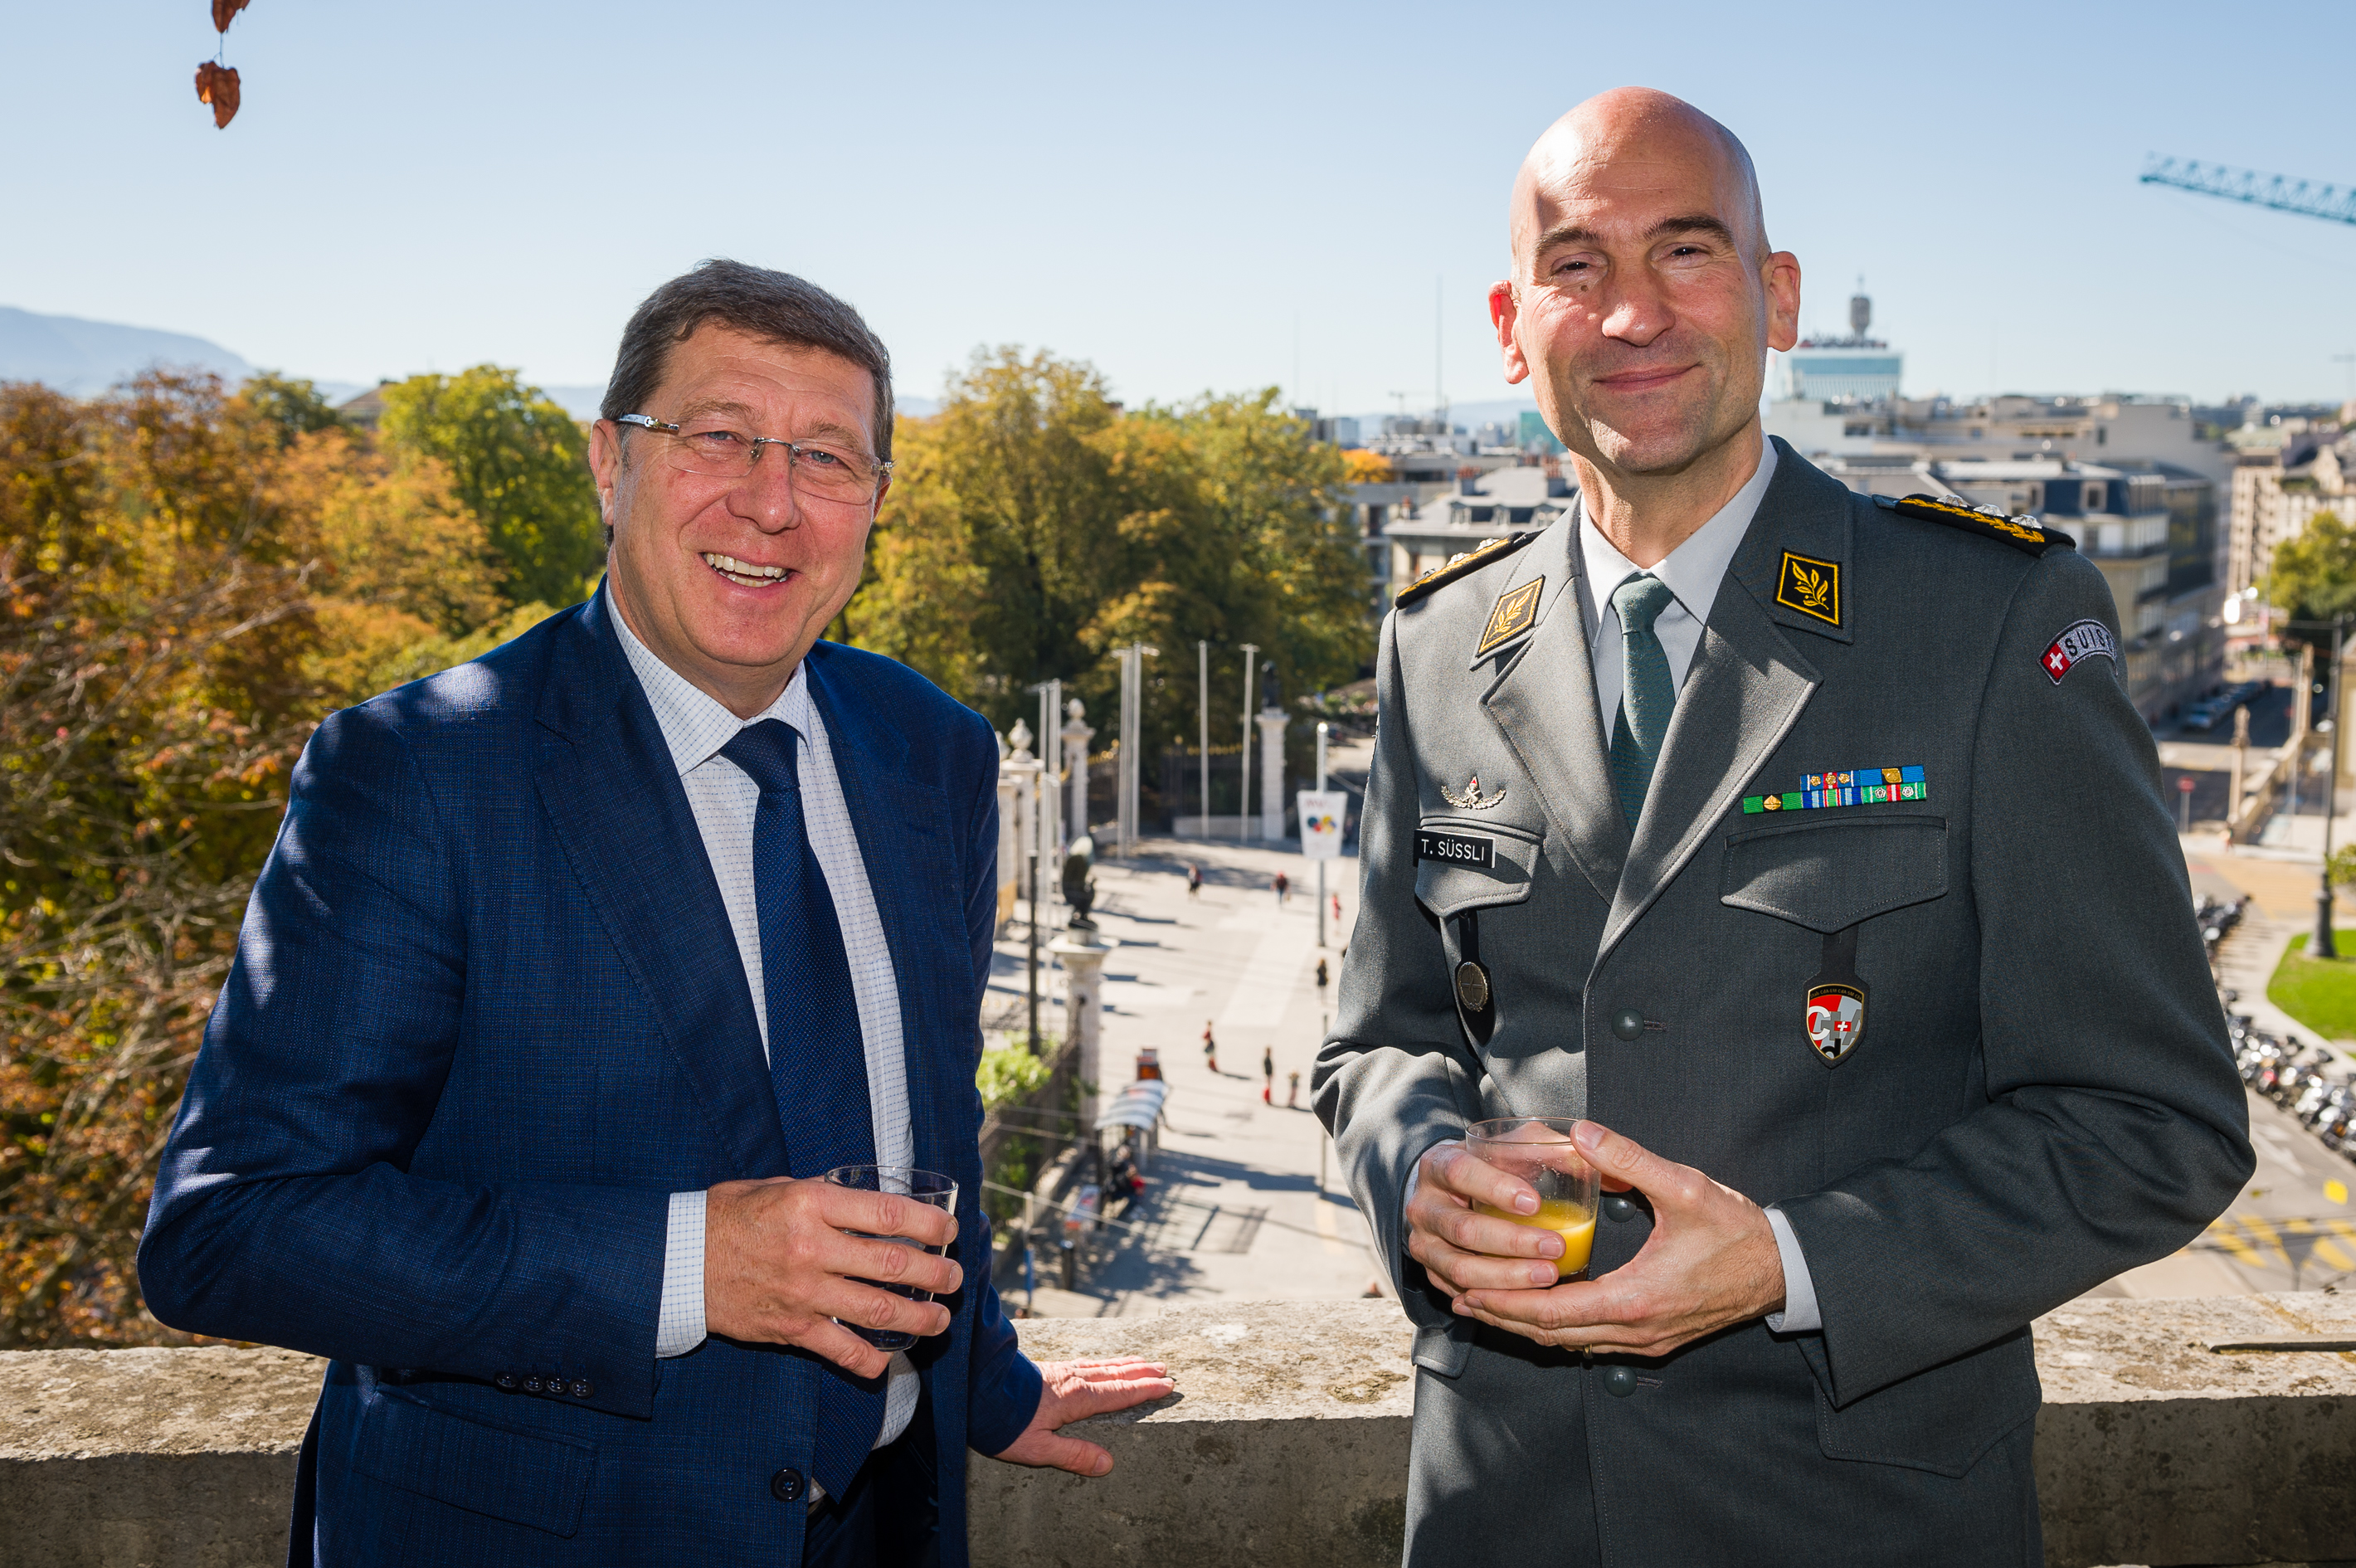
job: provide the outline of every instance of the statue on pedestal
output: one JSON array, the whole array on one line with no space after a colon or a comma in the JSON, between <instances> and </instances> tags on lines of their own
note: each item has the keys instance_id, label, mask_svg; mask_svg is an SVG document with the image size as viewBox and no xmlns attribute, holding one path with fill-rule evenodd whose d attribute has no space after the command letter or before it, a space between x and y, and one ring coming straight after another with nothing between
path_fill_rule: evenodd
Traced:
<instances>
[{"instance_id":1,"label":"statue on pedestal","mask_svg":"<svg viewBox=\"0 0 2356 1568\"><path fill-rule=\"evenodd\" d=\"M1093 858L1093 842L1090 836L1083 834L1073 842L1065 860L1061 875L1062 897L1074 912L1066 926L1069 930L1091 933L1098 929L1090 916L1096 886L1090 875Z\"/></svg>"}]
</instances>

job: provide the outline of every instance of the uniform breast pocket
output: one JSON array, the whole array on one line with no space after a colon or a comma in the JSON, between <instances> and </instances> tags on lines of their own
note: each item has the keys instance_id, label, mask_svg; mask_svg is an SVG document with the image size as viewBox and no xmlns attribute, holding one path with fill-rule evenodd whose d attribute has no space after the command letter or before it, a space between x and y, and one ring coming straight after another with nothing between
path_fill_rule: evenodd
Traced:
<instances>
[{"instance_id":1,"label":"uniform breast pocket","mask_svg":"<svg viewBox=\"0 0 2356 1568\"><path fill-rule=\"evenodd\" d=\"M1759 911L1821 933L1837 932L1877 915L1944 897L1947 890L1947 831L1944 817L1895 813L1823 822L1783 822L1732 835L1727 846L1721 902L1728 906Z\"/></svg>"},{"instance_id":2,"label":"uniform breast pocket","mask_svg":"<svg viewBox=\"0 0 2356 1568\"><path fill-rule=\"evenodd\" d=\"M1443 818L1423 818L1417 832L1417 898L1428 910L1444 921L1467 912L1523 902L1528 898L1541 848L1537 833L1508 824Z\"/></svg>"}]
</instances>

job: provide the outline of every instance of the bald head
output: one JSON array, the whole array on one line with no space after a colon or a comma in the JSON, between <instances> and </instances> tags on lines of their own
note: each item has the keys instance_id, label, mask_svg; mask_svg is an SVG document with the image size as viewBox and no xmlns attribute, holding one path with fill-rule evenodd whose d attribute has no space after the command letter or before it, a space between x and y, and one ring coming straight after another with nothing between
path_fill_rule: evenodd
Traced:
<instances>
[{"instance_id":1,"label":"bald head","mask_svg":"<svg viewBox=\"0 0 2356 1568\"><path fill-rule=\"evenodd\" d=\"M1515 281L1526 280L1540 242L1574 218L1561 212L1567 199L1593 188L1617 193L1639 187L1689 188L1708 192L1708 215L1729 226L1745 255L1757 262L1770 254L1755 168L1745 146L1727 127L1677 97L1645 87L1622 87L1596 95L1569 111L1543 133L1521 164L1512 194L1510 223Z\"/></svg>"},{"instance_id":2,"label":"bald head","mask_svg":"<svg viewBox=\"0 0 2356 1568\"><path fill-rule=\"evenodd\" d=\"M1726 127L1678 99L1649 89L1621 88L1588 100L1553 124L1526 155L1515 183L1511 212L1513 273L1490 289L1490 306L1509 383L1530 378L1542 413L1569 451L1601 517L1605 486L1630 508L1636 493L1686 498L1667 508L1682 528L1711 514L1755 469L1761 446L1758 409L1767 352L1796 342L1800 272L1796 257L1769 249L1752 160ZM1672 527L1653 546L1673 546Z\"/></svg>"}]
</instances>

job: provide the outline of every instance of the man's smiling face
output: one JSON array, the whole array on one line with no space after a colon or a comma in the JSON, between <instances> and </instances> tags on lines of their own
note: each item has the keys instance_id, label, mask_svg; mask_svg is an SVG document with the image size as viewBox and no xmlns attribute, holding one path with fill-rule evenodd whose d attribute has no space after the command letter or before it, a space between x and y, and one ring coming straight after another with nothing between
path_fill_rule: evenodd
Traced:
<instances>
[{"instance_id":1,"label":"man's smiling face","mask_svg":"<svg viewBox=\"0 0 2356 1568\"><path fill-rule=\"evenodd\" d=\"M766 446L747 477L733 478L682 473L669 458L669 436L601 421L593 434L592 458L605 517L613 530L608 589L632 631L663 661L743 717L761 712L784 689L797 665L856 589L876 505L811 500L792 488L785 449ZM713 414L750 435L812 443L873 458L875 388L867 371L823 349L767 341L708 323L670 349L661 385L640 412L674 424Z\"/></svg>"},{"instance_id":2,"label":"man's smiling face","mask_svg":"<svg viewBox=\"0 0 2356 1568\"><path fill-rule=\"evenodd\" d=\"M1768 251L1749 161L1719 126L1665 95L1623 89L1584 104L1544 136L1522 168L1512 204L1515 279L1494 295L1512 381L1528 373L1549 422L1577 454L1627 474L1673 474L1733 436L1752 418L1762 390L1765 348L1788 348L1795 336L1799 278L1796 259Z\"/></svg>"}]
</instances>

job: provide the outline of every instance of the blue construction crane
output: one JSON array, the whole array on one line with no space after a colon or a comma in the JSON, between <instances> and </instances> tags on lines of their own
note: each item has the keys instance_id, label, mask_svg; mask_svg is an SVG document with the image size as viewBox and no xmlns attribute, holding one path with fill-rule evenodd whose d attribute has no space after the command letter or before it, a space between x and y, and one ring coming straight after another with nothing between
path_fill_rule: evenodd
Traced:
<instances>
[{"instance_id":1,"label":"blue construction crane","mask_svg":"<svg viewBox=\"0 0 2356 1568\"><path fill-rule=\"evenodd\" d=\"M2356 190L2308 180L2154 155L2140 177L2140 182L2171 187L2266 208L2356 225Z\"/></svg>"}]
</instances>

